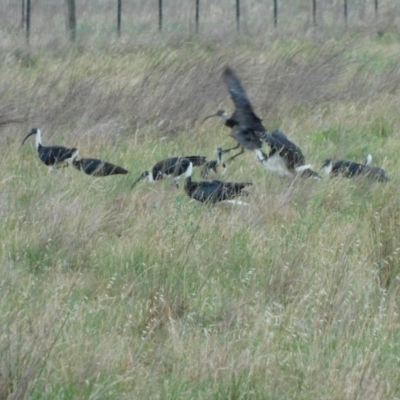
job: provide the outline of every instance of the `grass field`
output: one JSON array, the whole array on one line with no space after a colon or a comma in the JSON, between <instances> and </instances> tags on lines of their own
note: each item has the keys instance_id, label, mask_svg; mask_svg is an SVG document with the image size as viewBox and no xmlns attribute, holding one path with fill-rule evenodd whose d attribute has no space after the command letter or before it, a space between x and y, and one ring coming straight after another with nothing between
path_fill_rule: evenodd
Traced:
<instances>
[{"instance_id":1,"label":"grass field","mask_svg":"<svg viewBox=\"0 0 400 400\"><path fill-rule=\"evenodd\" d=\"M10 32L0 44L0 222L0 399L400 399L400 284L399 277L400 196L398 155L400 151L400 29L391 19L383 31L376 26L331 34L305 31L295 39L291 34L225 37L146 36L134 43L127 37L89 41L78 39L76 44L33 40L30 48ZM142 182L131 191L131 182L154 162L169 156L201 154L214 159L216 147L235 145L222 121L210 119L202 125L201 120L221 107L233 112L233 106L220 75L227 64L239 74L255 109L268 129L281 128L302 150L316 170L329 157L363 161L369 151L375 165L385 168L392 181L383 184L360 180L291 181L268 174L250 151L229 164L225 180L252 181L249 207L195 204L169 181L153 184ZM82 157L99 157L130 170L127 176L93 178L68 167L50 174L39 160L31 137L21 148L21 142L33 125L41 127L44 143L78 147Z\"/></svg>"}]
</instances>

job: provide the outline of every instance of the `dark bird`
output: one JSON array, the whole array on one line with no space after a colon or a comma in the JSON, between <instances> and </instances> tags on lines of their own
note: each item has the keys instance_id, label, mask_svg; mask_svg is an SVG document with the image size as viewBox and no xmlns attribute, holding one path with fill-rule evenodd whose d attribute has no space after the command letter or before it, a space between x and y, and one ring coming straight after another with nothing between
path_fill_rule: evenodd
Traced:
<instances>
[{"instance_id":1,"label":"dark bird","mask_svg":"<svg viewBox=\"0 0 400 400\"><path fill-rule=\"evenodd\" d=\"M361 164L356 162L345 160L341 160L333 161L330 159L325 160L321 168L324 170L325 175L333 177L340 177L352 178L362 176L381 182L390 180L384 169L377 167L371 166L372 160L372 156L368 154L365 164Z\"/></svg>"},{"instance_id":2,"label":"dark bird","mask_svg":"<svg viewBox=\"0 0 400 400\"><path fill-rule=\"evenodd\" d=\"M191 162L193 166L200 166L206 164L206 157L202 156L188 156L186 157L174 157L168 158L158 162L152 167L150 171L145 171L140 175L138 179L134 181L131 187L133 188L141 179L147 178L149 182L153 182L157 180L163 180L161 179L172 177L177 185L178 185L177 181L179 180L181 174L185 173L189 166Z\"/></svg>"},{"instance_id":3,"label":"dark bird","mask_svg":"<svg viewBox=\"0 0 400 400\"><path fill-rule=\"evenodd\" d=\"M218 175L222 175L225 173L226 169L226 165L222 160L222 156L226 151L227 150L223 150L220 146L217 149L217 159L206 162L203 166L201 170L201 174L202 178L207 179L212 178Z\"/></svg>"},{"instance_id":4,"label":"dark bird","mask_svg":"<svg viewBox=\"0 0 400 400\"><path fill-rule=\"evenodd\" d=\"M91 158L84 158L77 160L78 152L76 152L72 158L72 165L77 169L89 175L97 177L113 175L120 174L128 174L128 171L123 168L108 162L99 159Z\"/></svg>"},{"instance_id":5,"label":"dark bird","mask_svg":"<svg viewBox=\"0 0 400 400\"><path fill-rule=\"evenodd\" d=\"M248 195L248 192L244 191L245 187L252 185L252 183L245 182L241 183L229 182L225 182L217 180L211 181L193 182L191 178L192 170L192 164L190 163L185 175L184 189L187 195L191 198L201 202L215 203L224 201L233 203L242 204L239 200L233 200L237 197L244 195Z\"/></svg>"},{"instance_id":6,"label":"dark bird","mask_svg":"<svg viewBox=\"0 0 400 400\"><path fill-rule=\"evenodd\" d=\"M270 133L266 132L262 135L262 139L266 142L270 149L269 153L265 154L260 148L255 150L258 158L262 163L266 169L280 176L286 176L290 177L295 175L299 175L302 177L311 177L320 178L317 172L313 171L310 165L305 165L305 158L300 148L290 141L284 133L278 130L275 130Z\"/></svg>"},{"instance_id":7,"label":"dark bird","mask_svg":"<svg viewBox=\"0 0 400 400\"><path fill-rule=\"evenodd\" d=\"M32 128L31 132L27 135L23 141L21 146L23 145L27 138L32 135L36 135L35 145L38 151L40 160L44 163L49 167L50 171L54 168L58 168L64 166L68 166L71 162L73 155L77 152L77 148L67 148L63 146L43 146L41 140L41 132L39 128Z\"/></svg>"},{"instance_id":8,"label":"dark bird","mask_svg":"<svg viewBox=\"0 0 400 400\"><path fill-rule=\"evenodd\" d=\"M266 130L262 124L262 120L254 113L253 108L240 81L231 68L227 67L224 71L222 76L224 81L228 88L230 94L235 106L235 110L230 118L224 110L220 110L215 114L206 117L203 121L214 116L221 116L224 120L226 126L232 128L231 136L238 142L237 146L226 150L227 151L233 150L241 147L240 152L231 157L229 160L231 160L244 152L245 148L253 151L262 147L262 142L260 138L261 134L266 131Z\"/></svg>"}]
</instances>

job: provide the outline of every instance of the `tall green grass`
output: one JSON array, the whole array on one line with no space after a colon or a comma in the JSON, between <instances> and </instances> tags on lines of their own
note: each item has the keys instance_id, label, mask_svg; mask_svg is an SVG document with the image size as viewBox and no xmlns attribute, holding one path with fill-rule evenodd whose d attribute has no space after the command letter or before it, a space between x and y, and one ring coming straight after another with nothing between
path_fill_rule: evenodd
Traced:
<instances>
[{"instance_id":1,"label":"tall green grass","mask_svg":"<svg viewBox=\"0 0 400 400\"><path fill-rule=\"evenodd\" d=\"M0 143L2 150L0 188L0 399L214 398L383 399L399 397L399 308L398 218L399 212L398 155L400 61L397 41L384 42L379 36L349 33L332 41L317 35L290 40L273 36L254 39L228 39L230 47L208 38L188 42L178 39L161 44L154 38L146 45L105 41L94 44L24 47L16 42L0 49ZM253 181L247 206L207 205L194 202L168 181L152 185L143 181L131 190L131 182L155 162L169 156L199 154L214 158L216 146L233 146L228 130L217 120L199 121L219 108L234 109L220 74L228 64L239 74L255 109L269 129L280 127L302 150L316 170L329 157L363 161L369 151L375 164L385 168L392 181L382 184L359 180L292 181L269 175L249 151L229 164L225 180ZM38 158L33 139L20 146L31 126L40 126L44 143L79 147L81 157L98 157L128 168L130 175L95 179L69 167L50 174ZM18 124L6 123L9 118L24 120Z\"/></svg>"}]
</instances>

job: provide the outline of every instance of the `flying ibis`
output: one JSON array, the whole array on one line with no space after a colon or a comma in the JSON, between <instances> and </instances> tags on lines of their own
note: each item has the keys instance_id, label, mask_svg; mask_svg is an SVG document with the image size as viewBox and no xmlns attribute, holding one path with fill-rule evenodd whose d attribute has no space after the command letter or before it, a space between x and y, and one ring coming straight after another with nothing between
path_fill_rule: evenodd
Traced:
<instances>
[{"instance_id":1,"label":"flying ibis","mask_svg":"<svg viewBox=\"0 0 400 400\"><path fill-rule=\"evenodd\" d=\"M225 125L232 128L231 136L238 142L237 146L226 151L241 147L241 151L230 158L230 160L243 153L245 148L255 152L258 158L262 163L266 169L281 176L292 176L299 175L303 177L310 176L318 177L318 174L312 170L309 165L305 165L305 160L300 148L290 141L284 133L278 130L268 133L262 123L262 120L256 115L244 89L239 79L231 68L227 67L223 73L223 79L228 88L232 99L235 105L235 110L230 118L224 111L220 110L212 116L221 116L225 121ZM262 151L262 147L265 141L270 149L268 155Z\"/></svg>"},{"instance_id":2,"label":"flying ibis","mask_svg":"<svg viewBox=\"0 0 400 400\"><path fill-rule=\"evenodd\" d=\"M217 159L206 162L203 166L201 170L201 174L202 178L207 179L212 178L220 174L222 175L225 173L226 169L226 165L222 160L222 156L226 151L227 150L223 150L220 146L217 149Z\"/></svg>"},{"instance_id":3,"label":"flying ibis","mask_svg":"<svg viewBox=\"0 0 400 400\"><path fill-rule=\"evenodd\" d=\"M71 162L73 155L79 151L75 148L67 148L63 146L43 146L41 140L41 132L39 128L33 128L23 141L21 146L23 145L27 138L32 135L36 135L35 144L38 151L40 160L49 167L50 171L54 168L58 168L64 166L68 166Z\"/></svg>"},{"instance_id":4,"label":"flying ibis","mask_svg":"<svg viewBox=\"0 0 400 400\"><path fill-rule=\"evenodd\" d=\"M163 180L161 179L172 177L178 187L178 181L181 175L186 172L190 164L194 166L203 166L206 162L206 157L202 156L187 156L185 157L173 157L165 159L154 164L150 171L147 170L142 173L137 180L134 181L131 187L133 188L141 179L147 178L149 182L153 182L157 180Z\"/></svg>"},{"instance_id":5,"label":"flying ibis","mask_svg":"<svg viewBox=\"0 0 400 400\"><path fill-rule=\"evenodd\" d=\"M224 71L222 76L224 81L228 88L230 94L235 106L235 112L229 117L227 113L223 110L218 110L216 114L211 115L205 118L203 122L209 118L216 116L221 116L224 120L224 124L232 129L230 136L231 136L238 142L237 146L226 150L227 151L233 150L241 147L240 152L231 157L229 160L231 160L243 153L245 148L253 151L262 147L262 142L259 136L266 130L262 124L262 120L254 113L253 108L240 81L231 68L227 67Z\"/></svg>"},{"instance_id":6,"label":"flying ibis","mask_svg":"<svg viewBox=\"0 0 400 400\"><path fill-rule=\"evenodd\" d=\"M384 169L377 167L371 166L372 160L370 153L367 157L365 164L361 164L356 162L345 160L338 160L334 161L330 159L325 160L321 168L324 170L325 175L333 177L341 177L352 178L360 176L367 177L373 180L379 181L381 182L390 180Z\"/></svg>"},{"instance_id":7,"label":"flying ibis","mask_svg":"<svg viewBox=\"0 0 400 400\"><path fill-rule=\"evenodd\" d=\"M77 169L87 174L95 177L99 177L120 174L128 174L128 171L123 168L108 162L99 159L91 158L82 158L78 160L78 151L72 156L72 165Z\"/></svg>"},{"instance_id":8,"label":"flying ibis","mask_svg":"<svg viewBox=\"0 0 400 400\"><path fill-rule=\"evenodd\" d=\"M229 202L231 203L244 204L239 201L234 199L242 195L248 195L248 192L244 191L245 187L252 185L252 183L244 182L240 183L230 182L225 182L217 180L211 181L193 182L191 178L193 164L191 162L185 174L184 190L189 197L200 202L214 203L219 202Z\"/></svg>"}]
</instances>

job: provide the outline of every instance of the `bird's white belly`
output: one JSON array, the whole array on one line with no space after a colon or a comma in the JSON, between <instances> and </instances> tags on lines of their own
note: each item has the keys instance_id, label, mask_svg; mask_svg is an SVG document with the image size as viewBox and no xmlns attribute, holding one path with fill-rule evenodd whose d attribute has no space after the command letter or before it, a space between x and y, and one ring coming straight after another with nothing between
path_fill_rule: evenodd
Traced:
<instances>
[{"instance_id":1,"label":"bird's white belly","mask_svg":"<svg viewBox=\"0 0 400 400\"><path fill-rule=\"evenodd\" d=\"M266 169L271 172L280 176L292 177L293 173L288 169L284 160L278 153L275 153L275 154L268 158L269 159L260 160Z\"/></svg>"}]
</instances>

